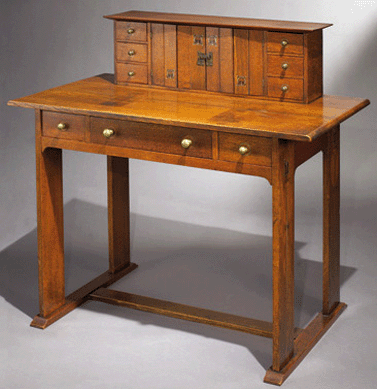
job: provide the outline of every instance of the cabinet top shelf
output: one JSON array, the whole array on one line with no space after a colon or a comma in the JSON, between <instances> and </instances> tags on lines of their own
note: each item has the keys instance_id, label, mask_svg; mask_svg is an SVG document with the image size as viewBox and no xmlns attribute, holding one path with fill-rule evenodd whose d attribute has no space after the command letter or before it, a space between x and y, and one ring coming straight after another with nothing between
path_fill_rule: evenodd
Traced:
<instances>
[{"instance_id":1,"label":"cabinet top shelf","mask_svg":"<svg viewBox=\"0 0 377 389\"><path fill-rule=\"evenodd\" d=\"M126 12L103 16L106 18L118 21L135 21L161 23L183 24L192 25L201 25L219 27L248 28L253 29L296 32L300 33L311 32L332 26L332 24L288 21L243 18L231 17L184 14L165 13L140 11L128 11Z\"/></svg>"}]
</instances>

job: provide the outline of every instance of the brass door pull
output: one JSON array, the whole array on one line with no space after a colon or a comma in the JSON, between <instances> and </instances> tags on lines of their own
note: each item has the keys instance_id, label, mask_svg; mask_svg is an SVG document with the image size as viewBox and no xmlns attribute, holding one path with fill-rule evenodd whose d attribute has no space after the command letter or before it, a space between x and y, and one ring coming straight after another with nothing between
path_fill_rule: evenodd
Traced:
<instances>
[{"instance_id":1,"label":"brass door pull","mask_svg":"<svg viewBox=\"0 0 377 389\"><path fill-rule=\"evenodd\" d=\"M192 140L187 138L185 138L181 141L181 145L184 149L188 149L192 144Z\"/></svg>"},{"instance_id":2,"label":"brass door pull","mask_svg":"<svg viewBox=\"0 0 377 389\"><path fill-rule=\"evenodd\" d=\"M103 131L103 135L105 138L109 138L115 134L113 133L115 133L113 129L104 129Z\"/></svg>"}]
</instances>

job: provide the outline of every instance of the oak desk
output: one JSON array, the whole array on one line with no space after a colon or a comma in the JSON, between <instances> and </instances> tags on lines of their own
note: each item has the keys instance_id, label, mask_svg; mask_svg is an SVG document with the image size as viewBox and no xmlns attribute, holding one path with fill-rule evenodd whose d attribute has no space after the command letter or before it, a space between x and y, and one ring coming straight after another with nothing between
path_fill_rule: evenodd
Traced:
<instances>
[{"instance_id":1,"label":"oak desk","mask_svg":"<svg viewBox=\"0 0 377 389\"><path fill-rule=\"evenodd\" d=\"M273 362L265 377L266 382L280 385L300 362L346 307L339 297L339 124L369 104L369 100L331 96L324 96L308 104L298 104L188 92L114 85L112 75L104 74L11 101L10 105L36 109L37 203L40 313L34 319L31 325L40 328L46 327L86 301L95 300L273 338ZM111 290L107 287L137 267L130 258L128 158L133 158L265 177L272 186L273 216L273 319L272 323L197 308ZM109 246L109 270L70 295L65 297L63 220L62 149L81 151L107 155ZM294 174L297 167L320 151L323 151L323 309L305 329L294 328Z\"/></svg>"}]
</instances>

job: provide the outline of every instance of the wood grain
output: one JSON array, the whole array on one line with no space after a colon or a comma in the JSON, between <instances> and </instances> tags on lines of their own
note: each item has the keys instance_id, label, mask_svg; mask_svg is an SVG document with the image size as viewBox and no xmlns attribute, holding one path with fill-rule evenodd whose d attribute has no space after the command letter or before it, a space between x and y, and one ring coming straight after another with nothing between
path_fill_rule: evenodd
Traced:
<instances>
[{"instance_id":1,"label":"wood grain","mask_svg":"<svg viewBox=\"0 0 377 389\"><path fill-rule=\"evenodd\" d=\"M267 31L267 52L276 53L280 55L294 55L303 56L304 52L304 38L303 34L294 34L286 32L275 32ZM285 39L288 43L285 47L280 43Z\"/></svg>"},{"instance_id":2,"label":"wood grain","mask_svg":"<svg viewBox=\"0 0 377 389\"><path fill-rule=\"evenodd\" d=\"M120 41L146 42L147 38L147 27L146 23L140 23L132 21L116 21L115 24L115 40ZM134 29L134 33L130 34L128 33L128 29Z\"/></svg>"},{"instance_id":3,"label":"wood grain","mask_svg":"<svg viewBox=\"0 0 377 389\"><path fill-rule=\"evenodd\" d=\"M66 114L58 112L43 111L42 116L43 116L42 123L43 121L42 132L43 136L48 136L58 138L81 140L85 140L85 131L88 125L88 117L84 115ZM61 130L57 127L59 123L65 124L66 128Z\"/></svg>"},{"instance_id":4,"label":"wood grain","mask_svg":"<svg viewBox=\"0 0 377 389\"><path fill-rule=\"evenodd\" d=\"M235 93L245 95L249 94L249 53L248 30L234 29L234 77Z\"/></svg>"},{"instance_id":5,"label":"wood grain","mask_svg":"<svg viewBox=\"0 0 377 389\"><path fill-rule=\"evenodd\" d=\"M171 25L165 24L164 27L164 41L165 63L165 86L170 87L177 87L177 81L178 77L177 70L177 34L175 25ZM170 74L173 73L173 76Z\"/></svg>"},{"instance_id":6,"label":"wood grain","mask_svg":"<svg viewBox=\"0 0 377 389\"><path fill-rule=\"evenodd\" d=\"M233 30L229 28L219 28L220 40L220 46L219 50L220 64L220 91L228 93L234 93L234 80L233 76L234 72L234 57L233 53L234 49Z\"/></svg>"},{"instance_id":7,"label":"wood grain","mask_svg":"<svg viewBox=\"0 0 377 389\"><path fill-rule=\"evenodd\" d=\"M149 21L159 23L170 23L207 26L230 27L260 29L265 30L265 29L277 31L281 30L284 31L288 30L295 32L316 31L314 30L326 28L332 25L327 23L314 23L287 21L242 18L217 16L197 15L183 14L165 13L141 11L129 11L116 14L103 16L106 18L114 20Z\"/></svg>"},{"instance_id":8,"label":"wood grain","mask_svg":"<svg viewBox=\"0 0 377 389\"><path fill-rule=\"evenodd\" d=\"M232 96L206 95L190 92L144 88L140 86L122 86L113 84L113 75L104 74L75 82L17 99L9 101L8 105L50 110L60 112L123 118L138 122L152 123L226 132L303 141L312 141L359 111L370 103L367 99L333 96L324 96L309 104L294 104L243 98Z\"/></svg>"},{"instance_id":9,"label":"wood grain","mask_svg":"<svg viewBox=\"0 0 377 389\"><path fill-rule=\"evenodd\" d=\"M250 30L249 33L249 90L250 95L259 96L264 96L264 82L265 78L264 71L264 32L257 30Z\"/></svg>"}]
</instances>

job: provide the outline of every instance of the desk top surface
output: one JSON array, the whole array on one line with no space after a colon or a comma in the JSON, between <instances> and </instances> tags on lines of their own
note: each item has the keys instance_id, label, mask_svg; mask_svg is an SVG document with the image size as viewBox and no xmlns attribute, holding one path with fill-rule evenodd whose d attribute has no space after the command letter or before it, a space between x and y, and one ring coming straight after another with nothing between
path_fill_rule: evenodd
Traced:
<instances>
[{"instance_id":1,"label":"desk top surface","mask_svg":"<svg viewBox=\"0 0 377 389\"><path fill-rule=\"evenodd\" d=\"M303 141L311 141L359 111L370 103L368 99L333 96L326 95L309 104L300 104L263 100L234 96L222 96L206 93L170 90L133 86L114 85L112 74L104 74L75 82L17 99L9 101L9 105L22 107L127 119L142 122L173 125L236 133Z\"/></svg>"}]
</instances>

